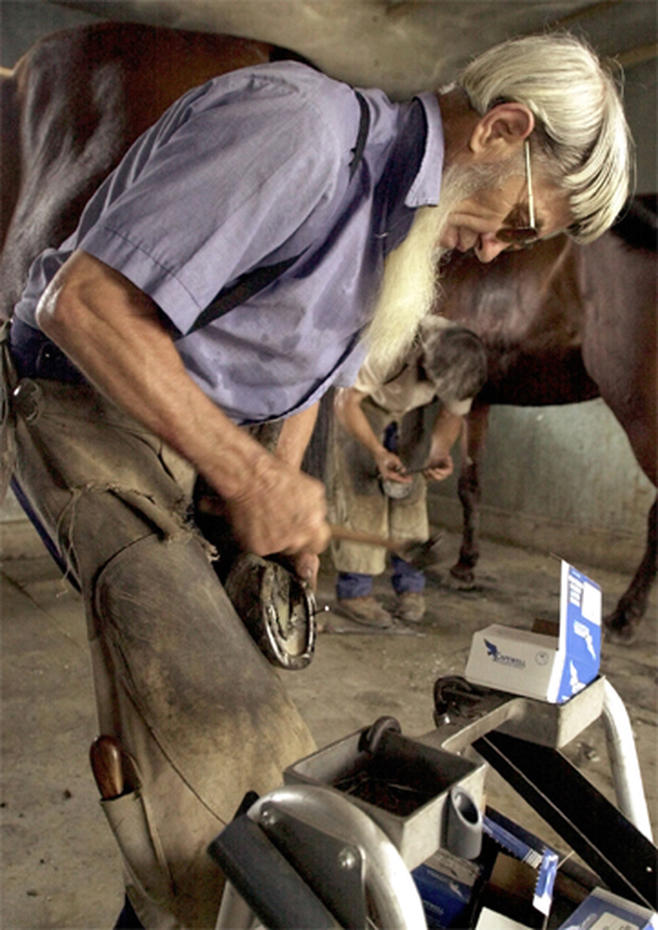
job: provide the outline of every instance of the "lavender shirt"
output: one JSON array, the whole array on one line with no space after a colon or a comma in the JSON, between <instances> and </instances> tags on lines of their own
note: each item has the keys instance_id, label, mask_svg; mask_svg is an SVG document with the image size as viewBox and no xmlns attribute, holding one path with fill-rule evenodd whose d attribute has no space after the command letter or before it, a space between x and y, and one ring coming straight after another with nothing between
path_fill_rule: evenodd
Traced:
<instances>
[{"instance_id":1,"label":"lavender shirt","mask_svg":"<svg viewBox=\"0 0 658 930\"><path fill-rule=\"evenodd\" d=\"M15 310L18 318L35 327L35 306L46 285L74 249L82 249L122 273L155 301L180 333L175 344L192 379L237 423L255 422L284 417L312 405L331 384L351 385L365 355L359 336L368 321L385 254L405 237L417 206L438 202L443 158L443 138L438 103L434 94L423 94L408 103L394 104L380 90L360 90L370 108L371 124L364 153L351 182L349 168L359 127L360 109L353 89L296 62L259 65L218 77L184 95L137 141L87 204L76 231L57 249L48 249L33 263L25 291ZM281 277L225 316L187 335L200 313L221 290L249 269L300 256Z\"/></svg>"}]
</instances>

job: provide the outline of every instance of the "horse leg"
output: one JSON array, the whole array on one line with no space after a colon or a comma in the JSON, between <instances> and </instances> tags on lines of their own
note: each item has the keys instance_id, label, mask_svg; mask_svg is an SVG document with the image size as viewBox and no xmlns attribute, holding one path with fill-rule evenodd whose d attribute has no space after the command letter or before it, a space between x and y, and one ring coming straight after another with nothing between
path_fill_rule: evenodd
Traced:
<instances>
[{"instance_id":1,"label":"horse leg","mask_svg":"<svg viewBox=\"0 0 658 930\"><path fill-rule=\"evenodd\" d=\"M624 326L608 327L610 334L603 340L606 329L599 325L594 337L588 334L583 345L583 355L587 371L599 386L602 397L626 433L637 462L653 485L658 483L656 437L656 357L645 347L655 345L655 280L654 263L651 259L649 280L642 288L635 282L636 294L649 294L644 303L636 296L636 319L624 320ZM648 597L656 576L657 536L656 501L649 511L646 549L643 557L628 588L621 597L613 613L603 619L607 637L610 642L632 643L647 606ZM647 309L639 315L638 307ZM603 298L599 305L605 306Z\"/></svg>"},{"instance_id":2,"label":"horse leg","mask_svg":"<svg viewBox=\"0 0 658 930\"><path fill-rule=\"evenodd\" d=\"M657 565L657 551L658 497L650 508L648 519L647 546L642 560L628 588L619 601L614 611L604 618L607 642L630 644L636 637L637 629L646 610L649 594L656 575Z\"/></svg>"},{"instance_id":3,"label":"horse leg","mask_svg":"<svg viewBox=\"0 0 658 930\"><path fill-rule=\"evenodd\" d=\"M461 443L462 447L462 464L458 481L458 494L463 510L463 525L462 540L458 560L450 570L450 575L464 587L472 586L474 582L474 569L479 559L479 529L480 521L479 506L481 495L479 474L488 425L489 405L481 405L472 409L466 419Z\"/></svg>"}]
</instances>

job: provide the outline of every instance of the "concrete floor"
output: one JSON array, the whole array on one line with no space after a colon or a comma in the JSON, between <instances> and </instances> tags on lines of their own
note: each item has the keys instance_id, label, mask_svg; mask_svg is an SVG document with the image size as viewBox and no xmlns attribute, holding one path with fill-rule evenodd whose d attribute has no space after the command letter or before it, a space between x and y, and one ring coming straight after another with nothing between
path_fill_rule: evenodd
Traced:
<instances>
[{"instance_id":1,"label":"concrete floor","mask_svg":"<svg viewBox=\"0 0 658 930\"><path fill-rule=\"evenodd\" d=\"M63 582L47 557L2 562L2 742L1 747L2 877L0 925L4 930L28 928L110 928L119 912L122 895L117 854L103 818L87 762L88 746L97 734L82 612L78 596ZM428 618L414 635L321 634L313 663L303 672L283 673L321 746L386 714L397 716L406 735L420 735L432 729L432 686L437 676L463 672L473 631L495 621L529 628L534 618L557 618L560 565L548 556L484 540L478 587L470 593L453 591L439 571L428 578ZM641 635L632 647L604 645L602 669L624 700L633 724L654 831L658 829L656 662L657 603L655 592ZM571 743L565 753L608 798L614 799L602 723L596 722ZM487 779L487 799L564 850L564 845L493 772ZM611 608L628 581L628 575L577 565L604 588L604 611ZM331 603L332 576L326 571L320 579L319 603ZM457 536L447 536L447 565L458 544ZM384 577L377 582L384 601L392 596Z\"/></svg>"}]
</instances>

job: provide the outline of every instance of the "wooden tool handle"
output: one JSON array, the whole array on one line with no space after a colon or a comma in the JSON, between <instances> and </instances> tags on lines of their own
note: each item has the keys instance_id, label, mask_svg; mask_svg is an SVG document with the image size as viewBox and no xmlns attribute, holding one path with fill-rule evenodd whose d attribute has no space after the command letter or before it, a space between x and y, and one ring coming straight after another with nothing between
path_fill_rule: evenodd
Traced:
<instances>
[{"instance_id":1,"label":"wooden tool handle","mask_svg":"<svg viewBox=\"0 0 658 930\"><path fill-rule=\"evenodd\" d=\"M110 800L120 796L124 789L124 781L122 768L121 749L117 740L113 736L103 735L95 739L90 748L90 760L93 773L102 799Z\"/></svg>"},{"instance_id":2,"label":"wooden tool handle","mask_svg":"<svg viewBox=\"0 0 658 930\"><path fill-rule=\"evenodd\" d=\"M349 541L353 542L373 545L382 547L390 551L397 551L405 546L402 541L354 530L343 526L330 524L331 535L333 539Z\"/></svg>"}]
</instances>

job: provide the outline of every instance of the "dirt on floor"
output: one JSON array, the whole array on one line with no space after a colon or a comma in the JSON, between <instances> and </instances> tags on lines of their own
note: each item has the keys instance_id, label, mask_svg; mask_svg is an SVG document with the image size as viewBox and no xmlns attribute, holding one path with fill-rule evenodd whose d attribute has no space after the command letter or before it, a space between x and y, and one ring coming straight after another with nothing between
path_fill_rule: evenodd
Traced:
<instances>
[{"instance_id":1,"label":"dirt on floor","mask_svg":"<svg viewBox=\"0 0 658 930\"><path fill-rule=\"evenodd\" d=\"M1 924L3 928L106 928L113 925L122 897L118 857L101 812L87 760L89 744L97 734L83 614L79 598L62 580L46 558L2 563L2 678L1 811L3 823ZM494 622L530 629L535 619L558 620L560 562L549 555L483 540L480 568L474 590L460 591L451 584L447 568L454 560L460 540L447 533L445 566L427 573L427 615L423 623L394 632L366 633L329 608L319 616L326 631L319 635L313 662L304 671L280 672L321 747L386 715L397 717L406 736L422 736L433 729L433 685L438 676L463 674L473 632ZM658 829L656 665L657 601L655 591L639 636L633 646L603 645L602 670L624 701L635 735L653 830ZM614 802L614 789L602 722L596 721L568 745L564 753L605 796ZM492 771L486 779L487 801L565 851L565 843ZM629 576L578 564L604 591L604 611L611 610L628 583ZM333 573L324 564L317 597L320 607L333 607ZM374 588L384 604L393 607L394 597L387 576L379 577Z\"/></svg>"}]
</instances>

